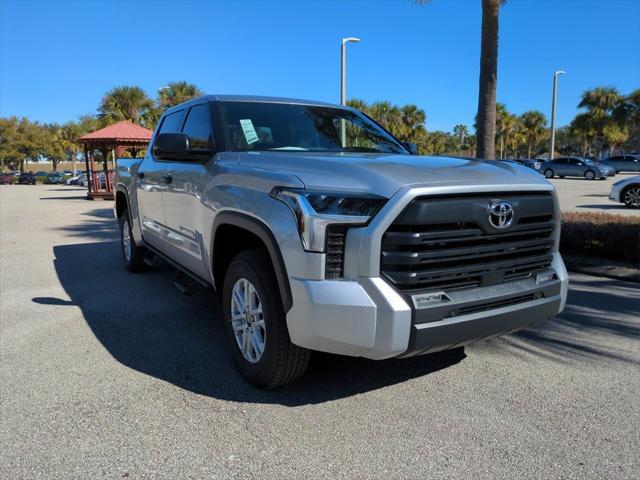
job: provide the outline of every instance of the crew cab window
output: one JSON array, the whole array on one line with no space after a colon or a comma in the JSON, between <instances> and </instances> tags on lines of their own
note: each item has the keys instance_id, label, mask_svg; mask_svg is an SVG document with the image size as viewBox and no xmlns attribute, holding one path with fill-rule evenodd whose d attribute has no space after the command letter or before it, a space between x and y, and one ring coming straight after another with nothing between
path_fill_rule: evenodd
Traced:
<instances>
[{"instance_id":1,"label":"crew cab window","mask_svg":"<svg viewBox=\"0 0 640 480\"><path fill-rule=\"evenodd\" d=\"M180 110L167 115L166 115L162 121L162 123L158 133L178 133L182 116L183 110Z\"/></svg>"},{"instance_id":2,"label":"crew cab window","mask_svg":"<svg viewBox=\"0 0 640 480\"><path fill-rule=\"evenodd\" d=\"M188 115L182 131L189 136L191 149L210 149L210 137L212 132L210 111L207 104L200 104L191 108Z\"/></svg>"}]
</instances>

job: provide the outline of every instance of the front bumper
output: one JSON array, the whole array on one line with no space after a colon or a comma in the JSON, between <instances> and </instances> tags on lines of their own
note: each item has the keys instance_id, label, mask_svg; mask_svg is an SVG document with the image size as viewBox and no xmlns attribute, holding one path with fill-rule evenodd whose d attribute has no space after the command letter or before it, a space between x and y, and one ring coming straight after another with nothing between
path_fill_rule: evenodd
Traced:
<instances>
[{"instance_id":1,"label":"front bumper","mask_svg":"<svg viewBox=\"0 0 640 480\"><path fill-rule=\"evenodd\" d=\"M380 277L359 277L357 281L338 281L291 279L291 283L294 305L287 315L288 328L293 343L314 350L373 359L418 355L469 344L476 341L524 328L533 323L554 317L564 308L568 287L568 276L560 255L555 252L550 272L556 276L540 284L533 278L518 280L495 286L445 292L448 301L419 307L408 297L399 293Z\"/></svg>"}]
</instances>

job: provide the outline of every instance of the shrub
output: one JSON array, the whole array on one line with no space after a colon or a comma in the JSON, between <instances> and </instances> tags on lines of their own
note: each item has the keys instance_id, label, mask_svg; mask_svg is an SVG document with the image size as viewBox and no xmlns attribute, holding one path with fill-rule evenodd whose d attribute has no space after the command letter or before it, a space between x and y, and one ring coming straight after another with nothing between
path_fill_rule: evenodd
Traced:
<instances>
[{"instance_id":1,"label":"shrub","mask_svg":"<svg viewBox=\"0 0 640 480\"><path fill-rule=\"evenodd\" d=\"M562 213L562 225L560 247L561 253L573 253L605 258L631 261L636 264L640 263L640 217L587 212Z\"/></svg>"}]
</instances>

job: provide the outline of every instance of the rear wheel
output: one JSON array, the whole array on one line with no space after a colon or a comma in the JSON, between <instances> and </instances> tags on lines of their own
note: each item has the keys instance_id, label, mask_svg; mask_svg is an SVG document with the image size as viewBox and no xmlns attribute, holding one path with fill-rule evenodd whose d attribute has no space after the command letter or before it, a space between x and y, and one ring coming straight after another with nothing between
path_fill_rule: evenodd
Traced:
<instances>
[{"instance_id":1,"label":"rear wheel","mask_svg":"<svg viewBox=\"0 0 640 480\"><path fill-rule=\"evenodd\" d=\"M130 219L127 208L125 209L119 218L121 249L122 256L127 270L131 272L139 272L145 269L144 257L146 253L146 249L136 245L135 240L132 233Z\"/></svg>"},{"instance_id":2,"label":"rear wheel","mask_svg":"<svg viewBox=\"0 0 640 480\"><path fill-rule=\"evenodd\" d=\"M551 169L547 169L545 170L544 171L544 176L549 179L554 177L554 171Z\"/></svg>"},{"instance_id":3,"label":"rear wheel","mask_svg":"<svg viewBox=\"0 0 640 480\"><path fill-rule=\"evenodd\" d=\"M266 253L260 250L250 250L238 254L232 261L225 276L222 299L223 316L227 335L234 360L240 371L251 383L264 388L272 388L294 382L303 375L309 363L310 351L291 343L275 275Z\"/></svg>"},{"instance_id":4,"label":"rear wheel","mask_svg":"<svg viewBox=\"0 0 640 480\"><path fill-rule=\"evenodd\" d=\"M586 180L594 180L595 178L595 172L591 171L593 170L589 170L585 172L584 176Z\"/></svg>"},{"instance_id":5,"label":"rear wheel","mask_svg":"<svg viewBox=\"0 0 640 480\"><path fill-rule=\"evenodd\" d=\"M633 185L626 188L622 194L622 198L625 205L630 208L640 208L640 185Z\"/></svg>"}]
</instances>

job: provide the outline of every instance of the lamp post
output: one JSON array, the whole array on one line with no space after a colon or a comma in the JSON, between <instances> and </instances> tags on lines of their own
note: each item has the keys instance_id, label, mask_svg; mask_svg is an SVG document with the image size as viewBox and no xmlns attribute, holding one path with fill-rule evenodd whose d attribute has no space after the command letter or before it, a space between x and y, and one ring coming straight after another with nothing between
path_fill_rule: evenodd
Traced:
<instances>
[{"instance_id":1,"label":"lamp post","mask_svg":"<svg viewBox=\"0 0 640 480\"><path fill-rule=\"evenodd\" d=\"M360 42L359 38L352 37L342 38L341 49L341 92L340 101L341 105L346 105L346 47L347 43L355 43Z\"/></svg>"},{"instance_id":2,"label":"lamp post","mask_svg":"<svg viewBox=\"0 0 640 480\"><path fill-rule=\"evenodd\" d=\"M551 110L551 134L550 147L549 160L553 160L554 156L555 142L555 116L556 112L557 92L557 86L558 76L567 73L561 70L554 71L553 82L552 109Z\"/></svg>"},{"instance_id":3,"label":"lamp post","mask_svg":"<svg viewBox=\"0 0 640 480\"><path fill-rule=\"evenodd\" d=\"M360 39L355 37L348 37L342 39L341 46L341 70L340 93L340 104L344 106L346 103L346 47L347 43L355 43L360 42ZM342 148L346 147L346 124L344 118L341 121L341 134Z\"/></svg>"}]
</instances>

